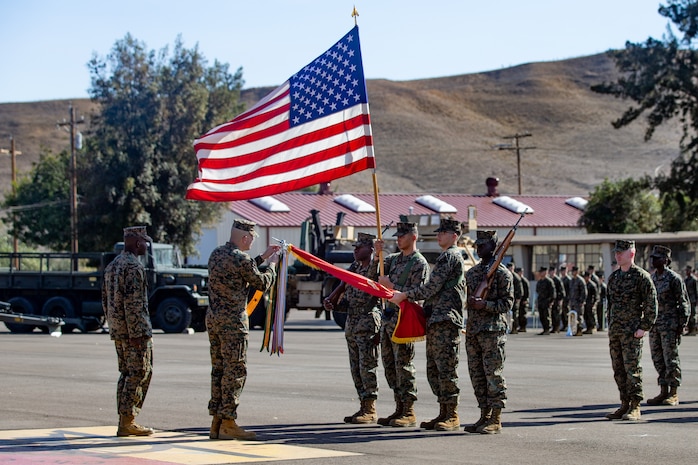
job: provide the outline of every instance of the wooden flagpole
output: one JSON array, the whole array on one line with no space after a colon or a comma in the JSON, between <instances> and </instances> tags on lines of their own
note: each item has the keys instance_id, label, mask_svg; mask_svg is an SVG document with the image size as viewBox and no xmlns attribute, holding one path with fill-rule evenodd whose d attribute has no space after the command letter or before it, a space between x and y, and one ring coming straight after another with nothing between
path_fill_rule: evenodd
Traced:
<instances>
[{"instance_id":1,"label":"wooden flagpole","mask_svg":"<svg viewBox=\"0 0 698 465\"><path fill-rule=\"evenodd\" d=\"M377 231L377 239L382 241L382 231L380 209L379 199L378 192L379 192L378 187L377 176L376 171L374 166L372 176L374 193L375 207L376 211ZM379 275L382 276L384 275L384 268L383 251L381 250L379 257ZM357 18L359 14L355 6L354 7L351 16L353 17L355 22L355 26L359 25L357 24Z\"/></svg>"}]
</instances>

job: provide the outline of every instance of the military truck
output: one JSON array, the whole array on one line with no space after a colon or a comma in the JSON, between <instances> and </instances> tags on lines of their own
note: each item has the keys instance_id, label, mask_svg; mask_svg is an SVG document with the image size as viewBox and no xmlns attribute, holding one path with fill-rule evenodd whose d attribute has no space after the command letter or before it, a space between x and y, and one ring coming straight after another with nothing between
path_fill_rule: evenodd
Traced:
<instances>
[{"instance_id":1,"label":"military truck","mask_svg":"<svg viewBox=\"0 0 698 465\"><path fill-rule=\"evenodd\" d=\"M101 293L104 269L123 249L123 242L115 244L113 252L83 253L0 253L0 301L10 302L13 313L61 318L64 322L62 332L68 332L77 329L83 332L102 330L105 324L105 316L102 308ZM205 314L208 307L208 271L204 269L183 268L173 245L153 243L148 246L147 256L140 257L146 269L149 293L149 306L153 327L168 333L182 333L190 327L198 331L205 331ZM37 326L25 323L6 322L5 324L11 332L31 332Z\"/></svg>"}]
</instances>

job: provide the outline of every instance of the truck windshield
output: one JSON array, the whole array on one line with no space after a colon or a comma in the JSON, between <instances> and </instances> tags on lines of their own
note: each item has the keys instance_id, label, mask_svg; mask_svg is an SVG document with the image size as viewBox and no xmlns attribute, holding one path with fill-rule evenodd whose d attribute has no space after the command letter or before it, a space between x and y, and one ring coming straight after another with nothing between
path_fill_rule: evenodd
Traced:
<instances>
[{"instance_id":1,"label":"truck windshield","mask_svg":"<svg viewBox=\"0 0 698 465\"><path fill-rule=\"evenodd\" d=\"M156 265L160 267L167 267L174 268L178 267L176 255L173 248L154 248L152 252L153 252L153 258Z\"/></svg>"}]
</instances>

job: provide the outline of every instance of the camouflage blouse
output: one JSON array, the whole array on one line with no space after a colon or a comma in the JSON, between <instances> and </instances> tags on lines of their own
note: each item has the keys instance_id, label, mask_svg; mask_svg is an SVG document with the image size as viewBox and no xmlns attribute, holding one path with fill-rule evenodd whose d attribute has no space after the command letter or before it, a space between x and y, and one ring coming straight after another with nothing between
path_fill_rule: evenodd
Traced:
<instances>
[{"instance_id":1,"label":"camouflage blouse","mask_svg":"<svg viewBox=\"0 0 698 465\"><path fill-rule=\"evenodd\" d=\"M128 251L123 251L105 269L102 291L102 304L108 323L111 340L123 340L131 338L152 337L152 327L148 307L148 300L147 281L144 267L136 255Z\"/></svg>"},{"instance_id":2,"label":"camouflage blouse","mask_svg":"<svg viewBox=\"0 0 698 465\"><path fill-rule=\"evenodd\" d=\"M208 261L209 277L209 308L206 317L213 323L234 331L249 332L249 326L246 308L250 287L264 291L268 290L275 280L276 272L274 266L269 266L263 273L257 268L264 260L259 256L254 259L231 242L227 243L216 248L211 254Z\"/></svg>"},{"instance_id":3,"label":"camouflage blouse","mask_svg":"<svg viewBox=\"0 0 698 465\"><path fill-rule=\"evenodd\" d=\"M467 333L475 334L484 331L503 331L507 330L506 314L512 309L514 302L514 295L513 278L511 274L501 263L495 273L492 285L485 297L486 308L478 310L468 307L466 329ZM481 262L466 272L466 278L468 295L474 295L480 283L486 278L488 267Z\"/></svg>"},{"instance_id":4,"label":"camouflage blouse","mask_svg":"<svg viewBox=\"0 0 698 465\"><path fill-rule=\"evenodd\" d=\"M430 274L428 282L416 288L406 292L407 298L413 301L425 300L424 305L428 325L444 321L451 321L459 327L463 327L464 317L464 309L466 297L466 288L464 274L465 264L459 249L454 245L442 252L437 259L435 265Z\"/></svg>"},{"instance_id":5,"label":"camouflage blouse","mask_svg":"<svg viewBox=\"0 0 698 465\"><path fill-rule=\"evenodd\" d=\"M661 275L655 271L652 275L652 280L656 289L658 304L658 312L655 326L658 330L671 331L676 331L687 325L690 314L690 309L688 297L684 282L680 275L674 271L667 268Z\"/></svg>"},{"instance_id":6,"label":"camouflage blouse","mask_svg":"<svg viewBox=\"0 0 698 465\"><path fill-rule=\"evenodd\" d=\"M609 277L607 287L609 334L633 334L638 328L648 332L656 321L658 304L656 290L649 273L633 263L628 271L624 272L620 268L614 271Z\"/></svg>"}]
</instances>

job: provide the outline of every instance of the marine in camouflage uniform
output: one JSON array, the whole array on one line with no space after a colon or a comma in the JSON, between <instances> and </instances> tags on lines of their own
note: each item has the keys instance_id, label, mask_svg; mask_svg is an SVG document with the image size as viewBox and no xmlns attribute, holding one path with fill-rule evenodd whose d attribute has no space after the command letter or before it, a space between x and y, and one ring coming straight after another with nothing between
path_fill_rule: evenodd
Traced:
<instances>
[{"instance_id":1,"label":"marine in camouflage uniform","mask_svg":"<svg viewBox=\"0 0 698 465\"><path fill-rule=\"evenodd\" d=\"M562 282L564 291L564 295L560 312L560 326L559 331L565 332L568 325L568 315L570 307L569 303L570 299L569 295L570 293L570 288L571 278L568 274L567 267L563 265L559 268L560 274L560 278Z\"/></svg>"},{"instance_id":2,"label":"marine in camouflage uniform","mask_svg":"<svg viewBox=\"0 0 698 465\"><path fill-rule=\"evenodd\" d=\"M518 321L519 311L523 294L523 289L522 278L514 271L515 267L513 262L510 262L505 266L512 276L513 280L514 297L514 301L511 312L511 323L510 334L518 334Z\"/></svg>"},{"instance_id":3,"label":"marine in camouflage uniform","mask_svg":"<svg viewBox=\"0 0 698 465\"><path fill-rule=\"evenodd\" d=\"M398 321L399 307L387 301L381 320L381 357L387 382L394 394L396 409L394 413L386 417L377 419L382 426L409 427L416 426L416 419L414 411L414 403L417 399L417 385L414 366L415 342L395 343L391 339ZM385 276L379 277L379 282L388 288L404 292L418 287L426 282L429 276L429 264L422 254L416 249L416 241L418 237L418 231L415 223L399 222L395 234L400 252L388 255L384 259ZM383 246L382 241L376 241L376 254L380 255Z\"/></svg>"},{"instance_id":4,"label":"marine in camouflage uniform","mask_svg":"<svg viewBox=\"0 0 698 465\"><path fill-rule=\"evenodd\" d=\"M597 272L597 276L599 279L598 292L599 290L599 299L597 305L597 331L604 331L606 328L606 319L607 297L607 286L604 279L603 272Z\"/></svg>"},{"instance_id":5,"label":"marine in camouflage uniform","mask_svg":"<svg viewBox=\"0 0 698 465\"><path fill-rule=\"evenodd\" d=\"M598 301L598 289L591 277L591 273L587 270L583 275L587 291L587 295L584 307L584 318L586 329L583 334L593 334L594 330L596 327L596 316L595 314Z\"/></svg>"},{"instance_id":6,"label":"marine in camouflage uniform","mask_svg":"<svg viewBox=\"0 0 698 465\"><path fill-rule=\"evenodd\" d=\"M523 275L523 271L521 267L515 267L515 273L521 278L522 290L522 297L519 305L518 326L519 324L518 331L521 332L526 332L527 320L527 315L529 307L530 291L530 285L528 279Z\"/></svg>"},{"instance_id":7,"label":"marine in camouflage uniform","mask_svg":"<svg viewBox=\"0 0 698 465\"><path fill-rule=\"evenodd\" d=\"M696 315L696 309L698 302L698 281L693 274L693 268L688 264L685 269L685 274L684 283L688 294L691 312L688 325L688 336L696 336L698 333L698 321Z\"/></svg>"},{"instance_id":8,"label":"marine in camouflage uniform","mask_svg":"<svg viewBox=\"0 0 698 465\"><path fill-rule=\"evenodd\" d=\"M208 260L209 278L209 308L206 315L206 322L210 346L211 369L211 396L208 406L209 414L213 416L210 434L211 439L254 439L256 435L241 428L236 423L238 407L247 376L247 366L246 359L248 344L249 323L246 309L249 287L264 291L268 290L274 282L276 275L275 266L270 266L263 272L258 268L267 258L272 265L278 261L278 246L270 246L262 255L252 258L247 254L256 236L255 223L237 218L233 225L229 242L214 249Z\"/></svg>"},{"instance_id":9,"label":"marine in camouflage uniform","mask_svg":"<svg viewBox=\"0 0 698 465\"><path fill-rule=\"evenodd\" d=\"M407 298L413 301L424 300L423 306L427 318L426 339L427 376L431 389L440 404L440 414L433 419L419 424L422 428L443 431L456 431L460 424L457 409L459 397L458 372L460 337L464 319L464 309L466 294L464 274L465 264L462 255L456 245L462 231L460 222L452 218L442 218L437 233L437 240L442 250L430 274L428 282L417 288L403 293L398 291L390 300L394 303L398 304Z\"/></svg>"},{"instance_id":10,"label":"marine in camouflage uniform","mask_svg":"<svg viewBox=\"0 0 698 465\"><path fill-rule=\"evenodd\" d=\"M139 413L145 400L152 376L152 326L149 314L146 270L137 257L147 252L147 243L153 240L147 235L145 226L124 228L124 250L105 269L102 291L102 306L108 322L110 337L115 343L120 375L117 386L116 398L119 417L118 436L143 436L153 434L153 429L135 424L134 419Z\"/></svg>"},{"instance_id":11,"label":"marine in camouflage uniform","mask_svg":"<svg viewBox=\"0 0 698 465\"><path fill-rule=\"evenodd\" d=\"M503 372L505 357L506 330L507 326L505 316L512 308L514 301L513 276L501 263L495 272L490 288L482 298L476 297L476 292L480 284L487 279L487 275L492 262L497 242L496 231L484 231L478 230L475 245L477 253L481 260L478 264L466 272L466 278L468 295L466 333L465 345L471 382L481 415L475 423L465 427L465 431L472 433L489 434L498 434L501 430L501 411L506 405L506 384Z\"/></svg>"},{"instance_id":12,"label":"marine in camouflage uniform","mask_svg":"<svg viewBox=\"0 0 698 465\"><path fill-rule=\"evenodd\" d=\"M621 405L619 409L605 416L611 420L621 419L635 421L641 419L640 404L643 398L642 373L641 363L644 334L652 328L657 316L657 294L650 274L634 264L635 250L635 242L628 240L617 240L613 249L619 268L610 275L608 280L609 328L609 348L614 376L620 395Z\"/></svg>"},{"instance_id":13,"label":"marine in camouflage uniform","mask_svg":"<svg viewBox=\"0 0 698 465\"><path fill-rule=\"evenodd\" d=\"M555 289L555 298L553 301L551 308L551 326L550 333L556 333L560 331L562 307L565 296L565 291L563 283L560 277L556 273L556 266L550 266L548 270L548 276L553 281Z\"/></svg>"},{"instance_id":14,"label":"marine in camouflage uniform","mask_svg":"<svg viewBox=\"0 0 698 465\"><path fill-rule=\"evenodd\" d=\"M378 356L377 349L381 318L379 299L343 282L328 297L329 302L325 302L325 308L331 310L337 302L340 295L344 294L348 304L345 328L345 336L348 348L351 375L361 406L357 412L344 418L344 423L362 424L375 423L377 419L375 402L378 396L378 382L377 378ZM374 242L375 236L370 234L358 233L358 238L354 245L354 261L348 270L373 280L377 279L378 259L373 260Z\"/></svg>"},{"instance_id":15,"label":"marine in camouflage uniform","mask_svg":"<svg viewBox=\"0 0 698 465\"><path fill-rule=\"evenodd\" d=\"M539 272L539 279L536 284L537 302L537 307L539 316L543 330L539 335L549 335L551 327L551 311L552 305L556 298L555 285L553 281L547 274L547 267L540 267Z\"/></svg>"},{"instance_id":16,"label":"marine in camouflage uniform","mask_svg":"<svg viewBox=\"0 0 698 465\"><path fill-rule=\"evenodd\" d=\"M681 369L679 355L679 348L683 331L686 329L690 315L690 305L684 282L679 274L668 268L671 262L671 250L667 247L658 245L653 248L651 255L652 265L655 270L652 274L652 279L657 292L658 308L657 318L649 336L650 350L653 362L658 374L658 383L660 387L660 394L646 402L650 405L679 405L677 390L681 383Z\"/></svg>"},{"instance_id":17,"label":"marine in camouflage uniform","mask_svg":"<svg viewBox=\"0 0 698 465\"><path fill-rule=\"evenodd\" d=\"M583 324L582 326L585 305L587 296L587 287L585 281L579 274L579 270L577 266L572 266L572 276L570 282L569 305L569 311L574 311L576 314L576 322L577 320L576 330L573 335L576 336L582 336L583 332Z\"/></svg>"}]
</instances>

